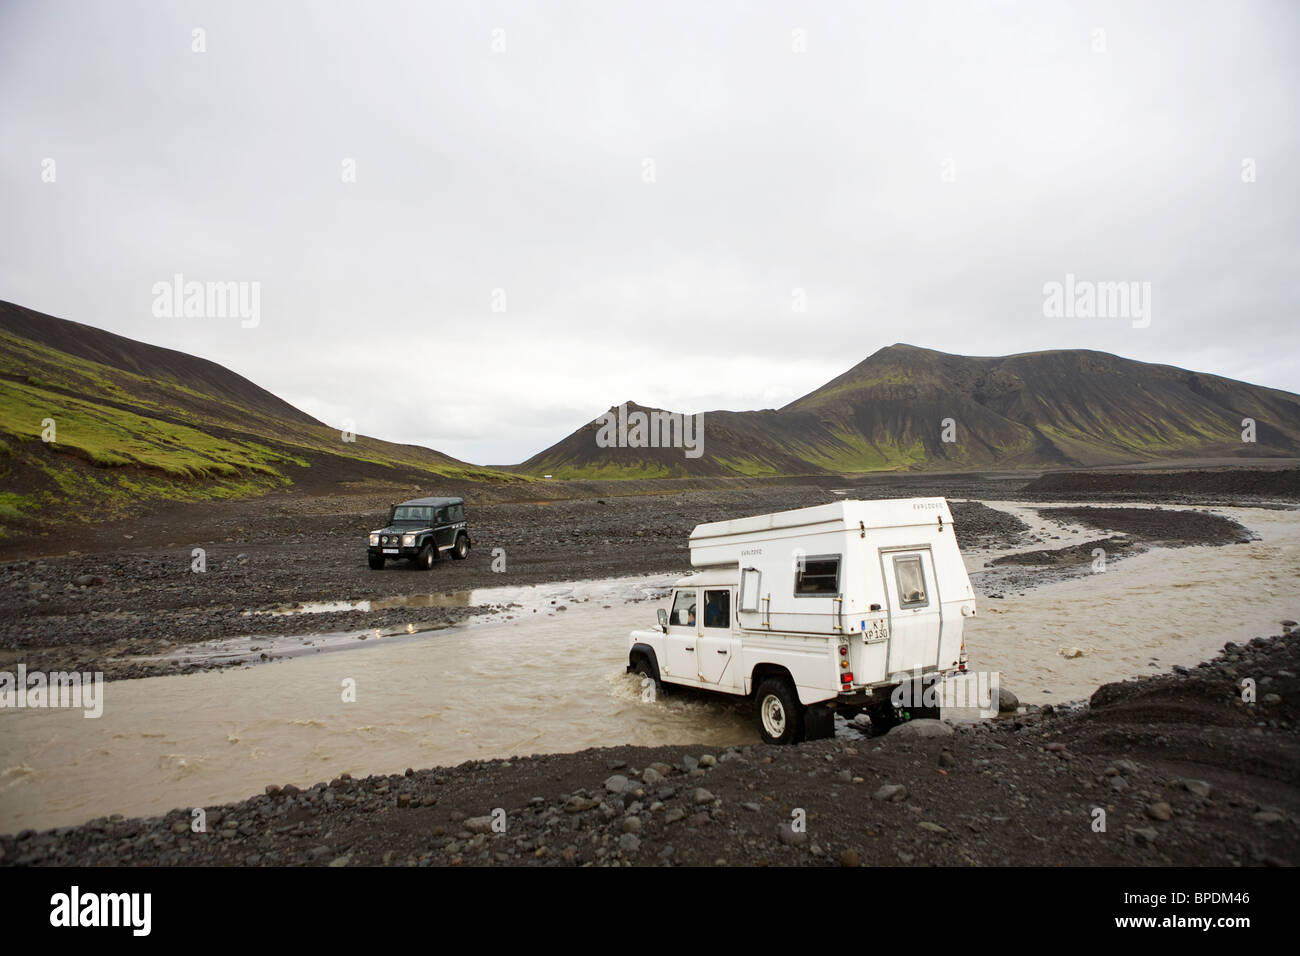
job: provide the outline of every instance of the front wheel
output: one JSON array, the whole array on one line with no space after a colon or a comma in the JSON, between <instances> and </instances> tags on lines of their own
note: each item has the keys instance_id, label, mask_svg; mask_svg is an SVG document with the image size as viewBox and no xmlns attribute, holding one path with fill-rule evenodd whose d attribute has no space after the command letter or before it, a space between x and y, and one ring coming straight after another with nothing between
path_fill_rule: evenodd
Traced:
<instances>
[{"instance_id":1,"label":"front wheel","mask_svg":"<svg viewBox=\"0 0 1300 956\"><path fill-rule=\"evenodd\" d=\"M370 554L368 557L368 565L371 570L382 570L385 565L385 559L383 555Z\"/></svg>"},{"instance_id":2,"label":"front wheel","mask_svg":"<svg viewBox=\"0 0 1300 956\"><path fill-rule=\"evenodd\" d=\"M870 736L882 736L895 726L901 723L901 717L889 698L882 701L876 701L865 707L864 712L869 716L871 724L870 729Z\"/></svg>"},{"instance_id":3,"label":"front wheel","mask_svg":"<svg viewBox=\"0 0 1300 956\"><path fill-rule=\"evenodd\" d=\"M453 548L452 553L453 558L460 560L464 560L468 555L469 547L469 541L465 534L458 535Z\"/></svg>"},{"instance_id":4,"label":"front wheel","mask_svg":"<svg viewBox=\"0 0 1300 956\"><path fill-rule=\"evenodd\" d=\"M663 693L665 688L660 679L657 667L646 654L638 654L633 663L633 672L637 678L643 699L650 702Z\"/></svg>"},{"instance_id":5,"label":"front wheel","mask_svg":"<svg viewBox=\"0 0 1300 956\"><path fill-rule=\"evenodd\" d=\"M432 568L435 561L434 550L432 544L426 543L421 549L416 558L416 567L423 570L428 570Z\"/></svg>"},{"instance_id":6,"label":"front wheel","mask_svg":"<svg viewBox=\"0 0 1300 956\"><path fill-rule=\"evenodd\" d=\"M760 684L755 698L760 735L765 743L777 745L792 744L802 739L804 727L804 709L788 681L781 678L768 678Z\"/></svg>"}]
</instances>

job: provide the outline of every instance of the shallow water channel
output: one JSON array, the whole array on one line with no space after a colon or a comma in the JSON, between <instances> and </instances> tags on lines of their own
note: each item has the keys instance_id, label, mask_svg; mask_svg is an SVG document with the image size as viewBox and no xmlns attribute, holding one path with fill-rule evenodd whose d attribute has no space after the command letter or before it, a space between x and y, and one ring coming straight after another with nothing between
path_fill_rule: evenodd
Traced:
<instances>
[{"instance_id":1,"label":"shallow water channel","mask_svg":"<svg viewBox=\"0 0 1300 956\"><path fill-rule=\"evenodd\" d=\"M748 708L729 701L668 695L646 703L634 679L624 674L628 630L653 625L659 597L675 576L506 588L404 599L519 605L461 626L417 633L372 631L217 642L177 653L246 659L254 645L286 660L190 675L111 682L105 688L103 716L87 720L79 710L12 710L0 713L0 832L77 823L105 814L149 815L181 806L210 806L251 796L269 783L307 785L348 772L356 776L459 763L469 759L568 751L606 745L729 744L758 741ZM1300 512L1254 509L1213 509L1245 524L1260 540L1221 547L1160 548L1110 564L1104 573L1044 577L1045 583L1000 600L981 597L966 636L972 668L991 670L1027 704L1085 698L1101 683L1203 660L1228 641L1278 633L1277 622L1300 611ZM1033 504L989 502L1062 539L1023 548L1055 547L1102 536L1088 529L1074 536L1038 520ZM968 553L967 564L979 590L985 562L1002 551ZM303 615L306 631L314 606L276 610ZM346 687L355 685L355 702L344 701ZM1076 647L1083 654L1069 659L1062 652Z\"/></svg>"}]
</instances>

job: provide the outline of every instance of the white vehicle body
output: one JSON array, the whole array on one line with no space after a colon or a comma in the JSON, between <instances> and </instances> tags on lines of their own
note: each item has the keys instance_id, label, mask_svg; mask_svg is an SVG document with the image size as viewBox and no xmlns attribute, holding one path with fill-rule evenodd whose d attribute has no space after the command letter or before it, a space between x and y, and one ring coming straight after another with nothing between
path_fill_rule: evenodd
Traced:
<instances>
[{"instance_id":1,"label":"white vehicle body","mask_svg":"<svg viewBox=\"0 0 1300 956\"><path fill-rule=\"evenodd\" d=\"M847 500L820 506L696 526L690 537L691 563L700 571L676 583L666 621L658 629L633 631L629 638L630 671L640 665L660 681L735 695L752 695L767 678L787 679L801 708L822 704L866 705L906 680L925 675L947 675L965 669L963 622L976 613L973 593L956 540L950 509L943 497L871 501Z\"/></svg>"}]
</instances>

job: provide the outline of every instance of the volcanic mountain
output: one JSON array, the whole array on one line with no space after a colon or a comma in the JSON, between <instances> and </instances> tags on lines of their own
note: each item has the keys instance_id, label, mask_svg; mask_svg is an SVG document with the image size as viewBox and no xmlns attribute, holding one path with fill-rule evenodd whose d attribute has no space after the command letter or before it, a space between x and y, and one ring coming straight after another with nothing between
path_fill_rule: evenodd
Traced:
<instances>
[{"instance_id":1,"label":"volcanic mountain","mask_svg":"<svg viewBox=\"0 0 1300 956\"><path fill-rule=\"evenodd\" d=\"M596 442L600 418L515 468L527 474L551 474L557 478L852 473L892 470L1081 467L1216 457L1294 457L1300 454L1300 395L1170 366L1145 363L1091 350L1057 350L996 357L964 357L898 343L877 352L833 380L779 410L703 412L703 455L688 458L681 448L603 447ZM1254 420L1254 442L1243 441L1243 419ZM627 410L650 411L627 402Z\"/></svg>"},{"instance_id":2,"label":"volcanic mountain","mask_svg":"<svg viewBox=\"0 0 1300 956\"><path fill-rule=\"evenodd\" d=\"M328 492L352 483L392 481L429 487L459 480L519 480L501 473L472 466L430 449L342 434L219 364L6 303L0 306L0 520L20 522L82 514L92 520L132 512L151 501L238 497L283 488Z\"/></svg>"}]
</instances>

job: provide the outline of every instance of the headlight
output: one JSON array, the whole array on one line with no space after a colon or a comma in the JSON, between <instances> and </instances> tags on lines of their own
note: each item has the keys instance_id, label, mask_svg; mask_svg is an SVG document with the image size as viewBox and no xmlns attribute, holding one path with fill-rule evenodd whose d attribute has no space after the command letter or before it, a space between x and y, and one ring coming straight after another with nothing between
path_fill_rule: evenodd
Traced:
<instances>
[{"instance_id":1,"label":"headlight","mask_svg":"<svg viewBox=\"0 0 1300 956\"><path fill-rule=\"evenodd\" d=\"M414 546L415 538L415 534L407 534L402 536L402 546L406 547L410 547Z\"/></svg>"},{"instance_id":2,"label":"headlight","mask_svg":"<svg viewBox=\"0 0 1300 956\"><path fill-rule=\"evenodd\" d=\"M369 546L379 546L380 535L373 533L369 535Z\"/></svg>"}]
</instances>

